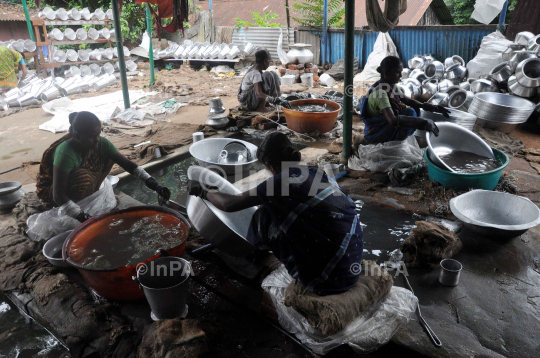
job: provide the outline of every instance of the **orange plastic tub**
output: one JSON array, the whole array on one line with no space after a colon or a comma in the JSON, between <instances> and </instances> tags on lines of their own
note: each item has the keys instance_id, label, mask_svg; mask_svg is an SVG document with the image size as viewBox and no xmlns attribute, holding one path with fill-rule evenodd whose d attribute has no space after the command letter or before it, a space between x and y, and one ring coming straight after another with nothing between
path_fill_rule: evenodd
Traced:
<instances>
[{"instance_id":1,"label":"orange plastic tub","mask_svg":"<svg viewBox=\"0 0 540 358\"><path fill-rule=\"evenodd\" d=\"M87 221L74 230L64 243L62 251L63 259L78 270L92 289L99 295L109 300L122 301L134 301L144 298L144 293L133 279L137 274L136 270L137 266L163 256L158 254L134 266L105 269L86 267L76 262L81 259L77 256L78 249L84 249L93 238L105 231L110 223L121 218L128 218L137 219L160 213L164 216L162 223L166 225L176 225L181 224L181 233L178 238L178 245L165 251L168 256L183 257L190 225L184 217L176 211L158 206L139 206L105 214Z\"/></svg>"},{"instance_id":2,"label":"orange plastic tub","mask_svg":"<svg viewBox=\"0 0 540 358\"><path fill-rule=\"evenodd\" d=\"M319 99L304 99L302 100L290 101L291 106L318 105L327 105L327 107L335 109L330 112L317 113L309 112L304 112L287 109L282 107L285 114L286 121L288 128L295 131L295 132L307 134L317 132L321 134L328 132L333 128L337 120L341 107L338 103L329 100Z\"/></svg>"}]
</instances>

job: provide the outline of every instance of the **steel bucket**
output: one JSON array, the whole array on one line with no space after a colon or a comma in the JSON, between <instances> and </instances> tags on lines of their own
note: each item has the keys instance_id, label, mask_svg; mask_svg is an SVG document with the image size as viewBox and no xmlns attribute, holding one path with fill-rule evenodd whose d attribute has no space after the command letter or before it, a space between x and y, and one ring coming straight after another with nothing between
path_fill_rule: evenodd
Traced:
<instances>
[{"instance_id":1,"label":"steel bucket","mask_svg":"<svg viewBox=\"0 0 540 358\"><path fill-rule=\"evenodd\" d=\"M99 20L105 20L106 16L106 14L101 8L97 8L94 12L94 16Z\"/></svg>"},{"instance_id":2,"label":"steel bucket","mask_svg":"<svg viewBox=\"0 0 540 358\"><path fill-rule=\"evenodd\" d=\"M102 57L102 59L106 59L105 58L110 60L113 59L114 55L114 53L112 49L110 48L106 48L108 49L99 49Z\"/></svg>"},{"instance_id":3,"label":"steel bucket","mask_svg":"<svg viewBox=\"0 0 540 358\"><path fill-rule=\"evenodd\" d=\"M455 260L451 259L445 259L440 262L441 268L439 278L440 283L446 286L457 286L459 282L459 278L462 267L461 263Z\"/></svg>"},{"instance_id":4,"label":"steel bucket","mask_svg":"<svg viewBox=\"0 0 540 358\"><path fill-rule=\"evenodd\" d=\"M78 61L79 57L78 53L74 50L70 49L71 50L67 50L66 54L68 61L69 61L73 62Z\"/></svg>"},{"instance_id":5,"label":"steel bucket","mask_svg":"<svg viewBox=\"0 0 540 358\"><path fill-rule=\"evenodd\" d=\"M68 18L69 16L72 20L79 21L81 18L81 13L78 9L74 8L68 11Z\"/></svg>"},{"instance_id":6,"label":"steel bucket","mask_svg":"<svg viewBox=\"0 0 540 358\"><path fill-rule=\"evenodd\" d=\"M137 66L135 62L131 60L127 60L125 64L128 72L132 72L137 70Z\"/></svg>"},{"instance_id":7,"label":"steel bucket","mask_svg":"<svg viewBox=\"0 0 540 358\"><path fill-rule=\"evenodd\" d=\"M81 65L80 68L80 75L84 77L92 74L92 70L86 65Z\"/></svg>"},{"instance_id":8,"label":"steel bucket","mask_svg":"<svg viewBox=\"0 0 540 358\"><path fill-rule=\"evenodd\" d=\"M58 41L62 41L64 38L64 33L60 30L58 28L54 28L54 29L47 33L47 37L50 39Z\"/></svg>"},{"instance_id":9,"label":"steel bucket","mask_svg":"<svg viewBox=\"0 0 540 358\"><path fill-rule=\"evenodd\" d=\"M209 202L198 197L194 196L188 196L186 204L188 216L193 225L201 235L215 247L222 251L234 256L239 257L245 256L253 252L255 248L247 239L248 231L251 220L258 207L252 207L240 211L227 213L218 209ZM188 178L191 180L196 180L205 185L210 185L217 186L219 191L228 194L237 195L241 192L232 184L218 174L209 169L198 166L192 166L188 168ZM193 144L190 149L197 145L201 148L207 147L210 139L204 139ZM223 149L225 141L234 141L233 139L217 138L224 140L218 147Z\"/></svg>"},{"instance_id":10,"label":"steel bucket","mask_svg":"<svg viewBox=\"0 0 540 358\"><path fill-rule=\"evenodd\" d=\"M101 53L100 51L96 49L97 50L92 50L89 54L90 59L93 59L98 61L102 59Z\"/></svg>"},{"instance_id":11,"label":"steel bucket","mask_svg":"<svg viewBox=\"0 0 540 358\"><path fill-rule=\"evenodd\" d=\"M28 93L18 99L18 106L22 107L39 104L38 100L36 98L33 93Z\"/></svg>"},{"instance_id":12,"label":"steel bucket","mask_svg":"<svg viewBox=\"0 0 540 358\"><path fill-rule=\"evenodd\" d=\"M93 40L97 40L99 37L99 31L94 28L90 28L88 31L88 37Z\"/></svg>"},{"instance_id":13,"label":"steel bucket","mask_svg":"<svg viewBox=\"0 0 540 358\"><path fill-rule=\"evenodd\" d=\"M42 11L38 13L38 17L44 20L54 20L56 16L56 12L49 7L45 7Z\"/></svg>"},{"instance_id":14,"label":"steel bucket","mask_svg":"<svg viewBox=\"0 0 540 358\"><path fill-rule=\"evenodd\" d=\"M107 74L111 74L115 72L114 67L111 63L106 62L102 67L102 72Z\"/></svg>"},{"instance_id":15,"label":"steel bucket","mask_svg":"<svg viewBox=\"0 0 540 358\"><path fill-rule=\"evenodd\" d=\"M114 20L114 17L112 9L108 9L106 12L106 17L110 20Z\"/></svg>"},{"instance_id":16,"label":"steel bucket","mask_svg":"<svg viewBox=\"0 0 540 358\"><path fill-rule=\"evenodd\" d=\"M53 55L53 58L54 62L64 63L67 59L67 56L65 52L61 50L56 50Z\"/></svg>"},{"instance_id":17,"label":"steel bucket","mask_svg":"<svg viewBox=\"0 0 540 358\"><path fill-rule=\"evenodd\" d=\"M65 71L64 73L65 77L70 77L76 75L81 75L81 72L79 68L75 66L71 66L70 69Z\"/></svg>"},{"instance_id":18,"label":"steel bucket","mask_svg":"<svg viewBox=\"0 0 540 358\"><path fill-rule=\"evenodd\" d=\"M529 43L531 39L532 39L536 36L533 33L525 31L517 33L515 39L515 43L516 43L523 46L528 46Z\"/></svg>"},{"instance_id":19,"label":"steel bucket","mask_svg":"<svg viewBox=\"0 0 540 358\"><path fill-rule=\"evenodd\" d=\"M79 81L76 81L70 85L67 86L60 89L60 93L61 92L63 96L67 96L84 92L88 92L90 85L86 82L81 79L77 80Z\"/></svg>"},{"instance_id":20,"label":"steel bucket","mask_svg":"<svg viewBox=\"0 0 540 358\"><path fill-rule=\"evenodd\" d=\"M60 8L56 11L55 15L56 19L64 21L67 21L69 17L68 18L68 13L64 8Z\"/></svg>"},{"instance_id":21,"label":"steel bucket","mask_svg":"<svg viewBox=\"0 0 540 358\"><path fill-rule=\"evenodd\" d=\"M32 52L36 51L36 45L34 41L30 40L25 40L24 43L24 51L28 52Z\"/></svg>"},{"instance_id":22,"label":"steel bucket","mask_svg":"<svg viewBox=\"0 0 540 358\"><path fill-rule=\"evenodd\" d=\"M137 272L137 276L132 278L137 282L144 293L152 311L153 317L158 320L165 319L170 319L185 316L187 307L186 303L189 285L189 278L192 273L191 264L183 258L175 257L160 257L145 264L138 267Z\"/></svg>"},{"instance_id":23,"label":"steel bucket","mask_svg":"<svg viewBox=\"0 0 540 358\"><path fill-rule=\"evenodd\" d=\"M46 102L48 102L59 97L60 93L59 89L55 86L52 86L50 87L42 93L41 93L40 97L41 101Z\"/></svg>"},{"instance_id":24,"label":"steel bucket","mask_svg":"<svg viewBox=\"0 0 540 358\"><path fill-rule=\"evenodd\" d=\"M98 31L98 36L105 39L109 39L111 37L109 29L105 28L102 29Z\"/></svg>"},{"instance_id":25,"label":"steel bucket","mask_svg":"<svg viewBox=\"0 0 540 358\"><path fill-rule=\"evenodd\" d=\"M76 40L77 38L77 34L74 30L70 28L66 28L64 32L64 37L68 39L69 40Z\"/></svg>"},{"instance_id":26,"label":"steel bucket","mask_svg":"<svg viewBox=\"0 0 540 358\"><path fill-rule=\"evenodd\" d=\"M102 76L99 80L92 84L94 91L98 91L116 82L117 80L115 76L111 74L107 74L107 75Z\"/></svg>"},{"instance_id":27,"label":"steel bucket","mask_svg":"<svg viewBox=\"0 0 540 358\"><path fill-rule=\"evenodd\" d=\"M90 58L90 51L86 50L79 50L79 59L82 61L88 61Z\"/></svg>"},{"instance_id":28,"label":"steel bucket","mask_svg":"<svg viewBox=\"0 0 540 358\"><path fill-rule=\"evenodd\" d=\"M78 40L86 40L88 37L87 31L85 29L81 28L78 28L76 32L76 36ZM83 50L79 50L79 52L81 51ZM89 51L85 50L83 51L87 51L87 52Z\"/></svg>"},{"instance_id":29,"label":"steel bucket","mask_svg":"<svg viewBox=\"0 0 540 358\"><path fill-rule=\"evenodd\" d=\"M9 106L5 100L1 96L0 99L0 110L6 111L9 110Z\"/></svg>"},{"instance_id":30,"label":"steel bucket","mask_svg":"<svg viewBox=\"0 0 540 358\"><path fill-rule=\"evenodd\" d=\"M19 42L14 42L10 44L7 47L11 49L19 52L23 52L24 50L24 44L23 44Z\"/></svg>"},{"instance_id":31,"label":"steel bucket","mask_svg":"<svg viewBox=\"0 0 540 358\"><path fill-rule=\"evenodd\" d=\"M87 21L91 20L94 15L94 14L90 12L88 8L84 8L81 12L82 17Z\"/></svg>"},{"instance_id":32,"label":"steel bucket","mask_svg":"<svg viewBox=\"0 0 540 358\"><path fill-rule=\"evenodd\" d=\"M97 64L94 63L89 66L89 67L92 72L92 74L97 76L98 75L101 73L101 67Z\"/></svg>"},{"instance_id":33,"label":"steel bucket","mask_svg":"<svg viewBox=\"0 0 540 358\"><path fill-rule=\"evenodd\" d=\"M34 97L37 99L39 99L42 93L53 85L53 78L49 77L50 78L46 79L36 92L33 93Z\"/></svg>"},{"instance_id":34,"label":"steel bucket","mask_svg":"<svg viewBox=\"0 0 540 358\"><path fill-rule=\"evenodd\" d=\"M185 47L182 45L178 47L174 53L173 56L175 59L179 59L183 57L181 57L183 51L185 50Z\"/></svg>"},{"instance_id":35,"label":"steel bucket","mask_svg":"<svg viewBox=\"0 0 540 358\"><path fill-rule=\"evenodd\" d=\"M225 45L222 49L218 56L219 59L223 59L227 57L226 56L230 51L230 49L228 45Z\"/></svg>"}]
</instances>

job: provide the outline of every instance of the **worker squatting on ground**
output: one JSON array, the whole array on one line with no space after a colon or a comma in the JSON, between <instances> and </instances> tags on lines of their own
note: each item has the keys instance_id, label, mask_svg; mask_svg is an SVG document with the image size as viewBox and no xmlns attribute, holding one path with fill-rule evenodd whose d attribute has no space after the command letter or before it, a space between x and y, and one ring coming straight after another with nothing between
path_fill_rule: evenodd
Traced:
<instances>
[{"instance_id":1,"label":"worker squatting on ground","mask_svg":"<svg viewBox=\"0 0 540 358\"><path fill-rule=\"evenodd\" d=\"M266 50L260 50L255 53L256 63L247 71L242 80L238 90L238 100L241 105L247 107L249 111L268 112L270 104L277 105L282 105L290 109L289 103L281 99L280 82L277 73L273 71L264 71L269 67L271 60L271 54Z\"/></svg>"},{"instance_id":2,"label":"worker squatting on ground","mask_svg":"<svg viewBox=\"0 0 540 358\"><path fill-rule=\"evenodd\" d=\"M429 119L419 118L421 109L427 111L440 113L449 118L450 112L443 107L421 102L405 97L396 85L401 78L403 66L399 58L392 56L387 56L376 70L381 74L381 79L371 86L361 105L361 116L365 125L364 138L372 144L403 140L412 135L417 130L424 130L438 135L439 130L435 123Z\"/></svg>"},{"instance_id":3,"label":"worker squatting on ground","mask_svg":"<svg viewBox=\"0 0 540 358\"><path fill-rule=\"evenodd\" d=\"M257 150L257 158L273 176L253 189L238 195L232 195L215 191L195 180L190 181L188 185L189 194L198 196L209 201L218 209L228 212L233 212L260 205L251 221L247 239L257 248L271 251L285 266L291 276L297 279L309 290L320 295L337 294L348 290L357 282L359 272L350 268L361 264L363 251L363 235L362 228L355 210L355 204L331 178L332 183L323 171L314 166L302 166L298 164L301 158L300 152L295 150L287 136L278 131L267 136Z\"/></svg>"},{"instance_id":4,"label":"worker squatting on ground","mask_svg":"<svg viewBox=\"0 0 540 358\"><path fill-rule=\"evenodd\" d=\"M115 163L134 176L145 182L146 186L168 201L170 197L170 190L162 186L142 168L122 155L109 140L100 136L101 130L101 124L97 116L90 112L76 112L69 115L70 126L69 133L55 142L45 151L43 155L37 180L37 194L40 199L54 206L62 206L66 204L65 209L68 215L82 222L90 218L76 203L97 191Z\"/></svg>"},{"instance_id":5,"label":"worker squatting on ground","mask_svg":"<svg viewBox=\"0 0 540 358\"><path fill-rule=\"evenodd\" d=\"M22 71L20 82L26 77L27 72L27 68L25 64L24 58L21 53L15 50L10 49L4 46L0 46L0 94L18 86L18 82L16 72L18 70Z\"/></svg>"}]
</instances>

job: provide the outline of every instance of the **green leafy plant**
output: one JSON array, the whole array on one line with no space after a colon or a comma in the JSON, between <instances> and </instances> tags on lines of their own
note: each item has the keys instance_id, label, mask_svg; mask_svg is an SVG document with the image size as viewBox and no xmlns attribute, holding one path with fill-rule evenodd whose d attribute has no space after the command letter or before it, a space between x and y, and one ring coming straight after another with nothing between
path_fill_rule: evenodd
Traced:
<instances>
[{"instance_id":1,"label":"green leafy plant","mask_svg":"<svg viewBox=\"0 0 540 358\"><path fill-rule=\"evenodd\" d=\"M294 12L301 16L292 18L302 26L311 27L323 27L324 0L303 0L305 1L296 0L292 7ZM328 0L328 27L344 27L344 20L345 10L343 0Z\"/></svg>"},{"instance_id":2,"label":"green leafy plant","mask_svg":"<svg viewBox=\"0 0 540 358\"><path fill-rule=\"evenodd\" d=\"M273 13L268 11L261 15L261 12L251 12L252 17L251 21L245 21L235 17L236 24L234 26L237 28L254 26L257 27L284 27L279 23L273 22L278 18L278 14Z\"/></svg>"},{"instance_id":3,"label":"green leafy plant","mask_svg":"<svg viewBox=\"0 0 540 358\"><path fill-rule=\"evenodd\" d=\"M456 25L471 24L477 24L477 21L471 18L476 0L444 0L451 13L453 18ZM506 17L506 23L508 24L510 20L511 16L511 11L514 10L518 0L510 0L509 6L508 8L509 12ZM499 15L492 22L492 24L497 24L499 20Z\"/></svg>"}]
</instances>

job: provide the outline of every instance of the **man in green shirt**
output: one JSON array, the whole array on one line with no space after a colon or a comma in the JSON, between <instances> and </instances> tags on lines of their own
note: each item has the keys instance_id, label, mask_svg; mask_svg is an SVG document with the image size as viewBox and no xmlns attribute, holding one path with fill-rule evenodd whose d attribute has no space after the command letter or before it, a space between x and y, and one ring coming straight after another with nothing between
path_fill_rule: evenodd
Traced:
<instances>
[{"instance_id":1,"label":"man in green shirt","mask_svg":"<svg viewBox=\"0 0 540 358\"><path fill-rule=\"evenodd\" d=\"M70 114L69 118L71 126L68 134L51 145L45 152L41 161L40 170L37 180L37 194L39 198L50 204L62 207L68 215L82 222L86 221L89 217L76 203L97 191L115 163L128 172L145 182L147 187L157 192L159 196L167 200L170 198L170 190L162 186L142 168L122 155L109 140L100 136L101 130L101 124L98 118L91 112L77 112Z\"/></svg>"}]
</instances>

